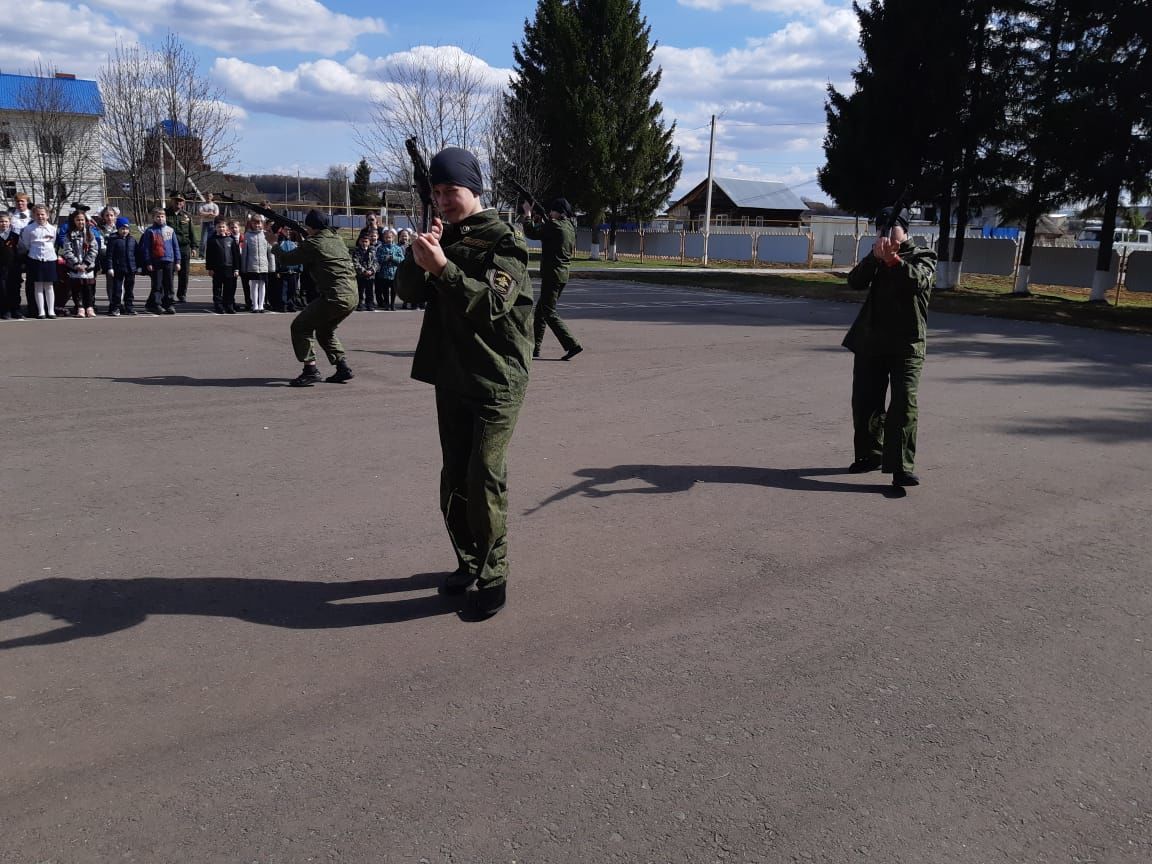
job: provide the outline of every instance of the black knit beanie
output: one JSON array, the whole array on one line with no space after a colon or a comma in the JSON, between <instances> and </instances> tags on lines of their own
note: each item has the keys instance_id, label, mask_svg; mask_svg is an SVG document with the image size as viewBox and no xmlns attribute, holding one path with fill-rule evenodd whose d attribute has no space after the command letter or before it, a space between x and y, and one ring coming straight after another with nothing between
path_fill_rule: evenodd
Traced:
<instances>
[{"instance_id":1,"label":"black knit beanie","mask_svg":"<svg viewBox=\"0 0 1152 864\"><path fill-rule=\"evenodd\" d=\"M309 210L305 218L305 225L316 230L322 230L328 228L330 224L327 215L314 208Z\"/></svg>"},{"instance_id":2,"label":"black knit beanie","mask_svg":"<svg viewBox=\"0 0 1152 864\"><path fill-rule=\"evenodd\" d=\"M429 166L429 180L432 185L445 184L466 188L478 195L483 192L483 182L479 162L473 154L461 148L449 147L442 150L433 157Z\"/></svg>"}]
</instances>

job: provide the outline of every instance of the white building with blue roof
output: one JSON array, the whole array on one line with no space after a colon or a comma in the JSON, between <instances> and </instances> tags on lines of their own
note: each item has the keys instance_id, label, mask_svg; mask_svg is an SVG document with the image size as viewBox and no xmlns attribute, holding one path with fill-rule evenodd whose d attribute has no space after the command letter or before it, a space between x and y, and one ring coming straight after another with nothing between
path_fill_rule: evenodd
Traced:
<instances>
[{"instance_id":1,"label":"white building with blue roof","mask_svg":"<svg viewBox=\"0 0 1152 864\"><path fill-rule=\"evenodd\" d=\"M97 82L62 73L45 76L0 73L0 193L9 207L17 193L28 193L33 203L44 204L56 215L68 212L73 201L97 208L106 200L100 141L100 125L105 113Z\"/></svg>"}]
</instances>

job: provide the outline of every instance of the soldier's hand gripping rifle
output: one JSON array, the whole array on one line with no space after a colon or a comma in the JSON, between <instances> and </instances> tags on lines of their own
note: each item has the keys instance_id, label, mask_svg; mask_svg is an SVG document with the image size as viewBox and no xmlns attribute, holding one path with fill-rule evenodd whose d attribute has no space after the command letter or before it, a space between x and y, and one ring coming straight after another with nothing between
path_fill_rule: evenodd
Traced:
<instances>
[{"instance_id":1,"label":"soldier's hand gripping rifle","mask_svg":"<svg viewBox=\"0 0 1152 864\"><path fill-rule=\"evenodd\" d=\"M548 215L544 209L527 189L512 177L505 175L503 179L506 185L513 189L518 194L518 204L527 201L531 206L532 213L542 218L548 218Z\"/></svg>"},{"instance_id":2,"label":"soldier's hand gripping rifle","mask_svg":"<svg viewBox=\"0 0 1152 864\"><path fill-rule=\"evenodd\" d=\"M905 185L892 206L892 222L888 225L887 238L892 240L892 230L895 226L897 219L903 210L907 207L907 203L912 187L911 181Z\"/></svg>"},{"instance_id":3,"label":"soldier's hand gripping rifle","mask_svg":"<svg viewBox=\"0 0 1152 864\"><path fill-rule=\"evenodd\" d=\"M433 200L432 191L427 164L414 136L405 140L405 146L413 166L413 186L422 202L421 233L428 233Z\"/></svg>"},{"instance_id":4,"label":"soldier's hand gripping rifle","mask_svg":"<svg viewBox=\"0 0 1152 864\"><path fill-rule=\"evenodd\" d=\"M269 224L274 230L283 225L296 231L302 236L308 236L305 226L287 216L265 207L240 199L236 199L226 195L219 195L219 200L225 203L240 205L252 212L265 217Z\"/></svg>"}]
</instances>

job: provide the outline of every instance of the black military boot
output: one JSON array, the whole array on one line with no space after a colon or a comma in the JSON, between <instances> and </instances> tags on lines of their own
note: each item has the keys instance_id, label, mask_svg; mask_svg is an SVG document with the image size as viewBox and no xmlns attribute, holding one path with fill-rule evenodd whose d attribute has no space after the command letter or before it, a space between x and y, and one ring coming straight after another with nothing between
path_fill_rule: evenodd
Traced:
<instances>
[{"instance_id":1,"label":"black military boot","mask_svg":"<svg viewBox=\"0 0 1152 864\"><path fill-rule=\"evenodd\" d=\"M583 347L578 344L569 349L560 359L564 361L568 361L583 351Z\"/></svg>"},{"instance_id":2,"label":"black military boot","mask_svg":"<svg viewBox=\"0 0 1152 864\"><path fill-rule=\"evenodd\" d=\"M916 473L899 470L893 473L892 485L900 487L910 487L920 485L920 481Z\"/></svg>"},{"instance_id":3,"label":"black military boot","mask_svg":"<svg viewBox=\"0 0 1152 864\"><path fill-rule=\"evenodd\" d=\"M344 383L354 378L354 374L347 364L345 360L338 360L335 372L325 380L329 383Z\"/></svg>"},{"instance_id":4,"label":"black military boot","mask_svg":"<svg viewBox=\"0 0 1152 864\"><path fill-rule=\"evenodd\" d=\"M463 614L468 620L475 621L484 620L497 614L506 604L506 587L503 583L497 586L468 592L468 603Z\"/></svg>"},{"instance_id":5,"label":"black military boot","mask_svg":"<svg viewBox=\"0 0 1152 864\"><path fill-rule=\"evenodd\" d=\"M878 457L872 456L870 457L864 457L855 459L848 469L848 472L854 474L866 473L877 470L881 467L881 461Z\"/></svg>"},{"instance_id":6,"label":"black military boot","mask_svg":"<svg viewBox=\"0 0 1152 864\"><path fill-rule=\"evenodd\" d=\"M310 387L320 380L321 376L318 368L315 363L311 363L305 365L301 374L290 382L290 386L297 387Z\"/></svg>"},{"instance_id":7,"label":"black military boot","mask_svg":"<svg viewBox=\"0 0 1152 864\"><path fill-rule=\"evenodd\" d=\"M452 573L447 575L442 582L438 590L440 594L449 596L462 594L475 582L476 576L464 568L460 568Z\"/></svg>"}]
</instances>

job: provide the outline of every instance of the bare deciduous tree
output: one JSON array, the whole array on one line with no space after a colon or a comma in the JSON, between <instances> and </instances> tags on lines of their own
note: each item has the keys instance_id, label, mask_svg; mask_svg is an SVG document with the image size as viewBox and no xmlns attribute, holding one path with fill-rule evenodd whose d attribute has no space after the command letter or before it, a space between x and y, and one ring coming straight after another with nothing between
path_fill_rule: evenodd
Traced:
<instances>
[{"instance_id":1,"label":"bare deciduous tree","mask_svg":"<svg viewBox=\"0 0 1152 864\"><path fill-rule=\"evenodd\" d=\"M468 148L481 157L485 156L495 102L490 75L481 61L457 47L417 48L396 56L380 75L386 93L374 100L368 125L355 130L358 141L382 176L398 183L409 183L411 165L403 142L415 136L423 153L432 154L447 146ZM417 213L409 213L410 218L417 219Z\"/></svg>"},{"instance_id":2,"label":"bare deciduous tree","mask_svg":"<svg viewBox=\"0 0 1152 864\"><path fill-rule=\"evenodd\" d=\"M48 207L51 214L56 214L69 202L75 200L95 200L103 191L96 106L79 105L73 82L55 77L53 71L38 63L17 88L14 100L17 112L8 129L7 169L31 185L27 190L35 201Z\"/></svg>"},{"instance_id":3,"label":"bare deciduous tree","mask_svg":"<svg viewBox=\"0 0 1152 864\"><path fill-rule=\"evenodd\" d=\"M505 181L505 175L509 175L536 196L546 195L553 181L543 148L537 118L525 110L520 102L508 99L503 90L494 96L494 110L486 144L488 161L493 177L493 206L503 210L518 210L518 195Z\"/></svg>"},{"instance_id":4,"label":"bare deciduous tree","mask_svg":"<svg viewBox=\"0 0 1152 864\"><path fill-rule=\"evenodd\" d=\"M109 166L128 175L131 199L138 218L142 218L148 207L175 191L196 196L200 181L212 172L223 170L233 158L236 143L234 116L221 91L210 83L197 58L171 33L156 50L119 45L98 73L105 102L104 145Z\"/></svg>"}]
</instances>

